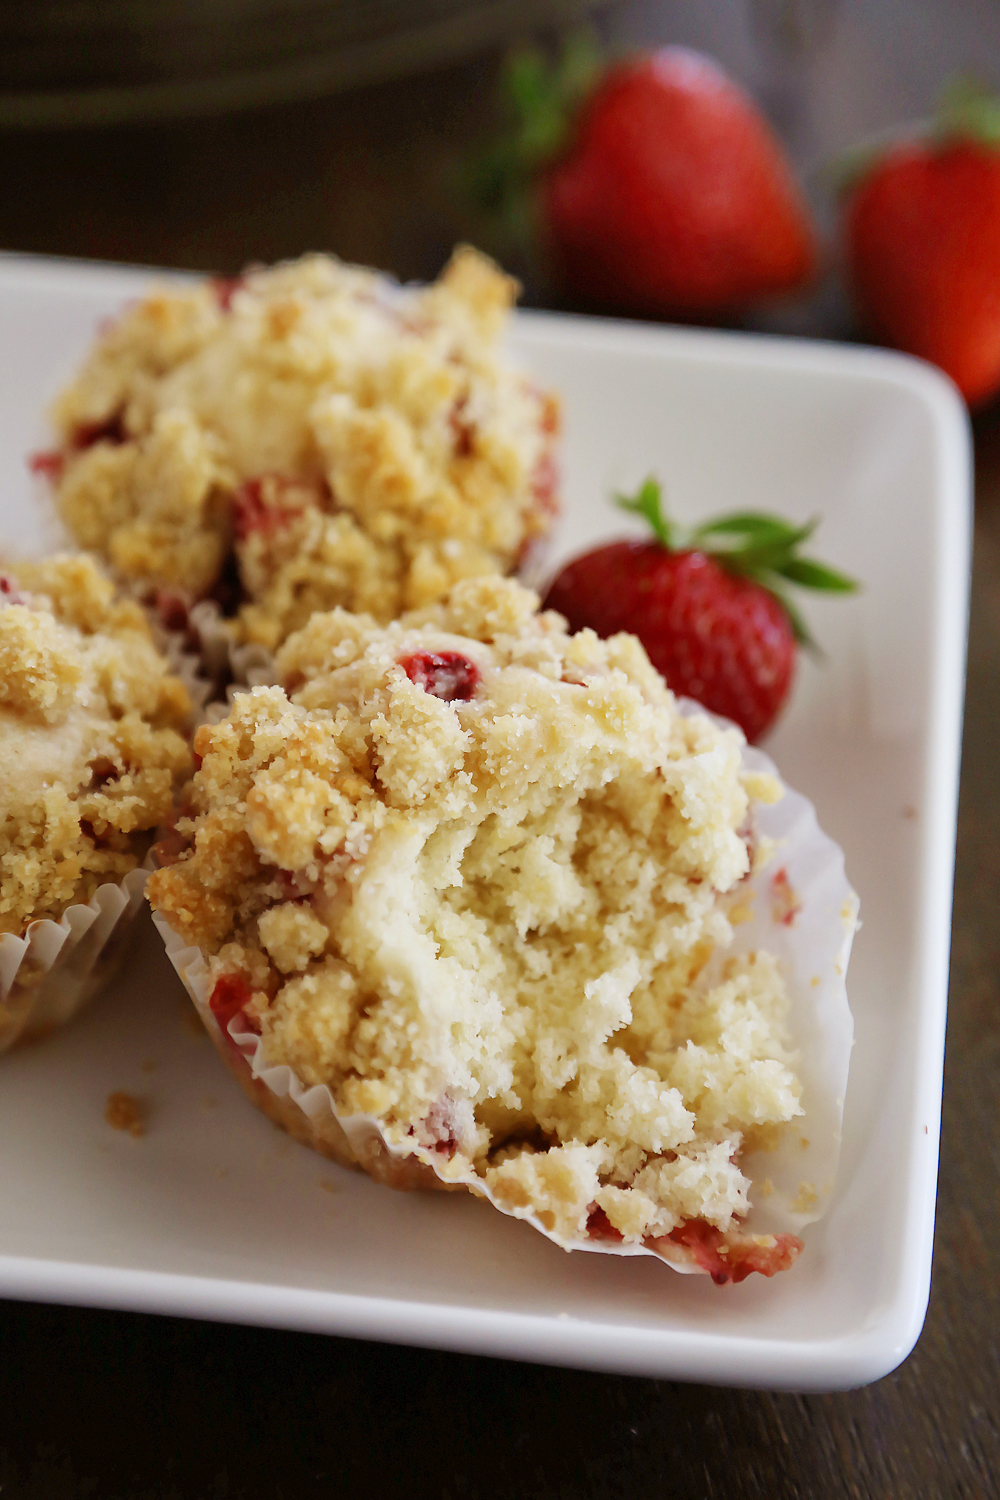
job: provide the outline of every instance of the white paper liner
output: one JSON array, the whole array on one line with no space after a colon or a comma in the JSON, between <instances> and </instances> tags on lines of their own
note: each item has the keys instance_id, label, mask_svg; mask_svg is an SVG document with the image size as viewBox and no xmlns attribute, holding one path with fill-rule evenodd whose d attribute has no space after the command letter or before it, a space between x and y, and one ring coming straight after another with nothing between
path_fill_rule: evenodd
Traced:
<instances>
[{"instance_id":1,"label":"white paper liner","mask_svg":"<svg viewBox=\"0 0 1000 1500\"><path fill-rule=\"evenodd\" d=\"M842 850L820 829L813 806L805 797L787 787L777 805L754 804L757 833L777 845L769 863L742 883L732 900L747 909L749 919L738 924L730 954L766 948L779 959L790 997L789 1028L797 1054L795 1067L802 1084L802 1114L785 1127L775 1150L741 1158L740 1168L751 1181L749 1214L731 1226L750 1235L795 1234L825 1213L833 1188L840 1148L842 1115L853 1037L853 1022L847 998L846 973L857 921L858 898L847 881ZM298 1136L343 1162L342 1138L360 1163L373 1157L424 1165L444 1187L464 1186L506 1214L525 1219L539 1232L563 1248L622 1256L655 1255L680 1271L698 1271L684 1250L659 1241L657 1248L641 1243L567 1239L546 1228L533 1213L504 1207L472 1170L457 1176L436 1152L408 1142L406 1148L388 1142L374 1116L340 1114L326 1085L305 1086L286 1064L269 1064L261 1037L240 1027L238 1016L229 1024L228 1038L250 1068L248 1078L263 1084L272 1098L263 1100L268 1112ZM186 943L154 912L167 952L223 1056L229 1051L209 1006L208 972L202 952ZM753 747L743 747L743 764L748 770L779 774L768 756ZM695 704L681 703L683 713L705 712ZM295 1128L298 1111L303 1129Z\"/></svg>"},{"instance_id":2,"label":"white paper liner","mask_svg":"<svg viewBox=\"0 0 1000 1500\"><path fill-rule=\"evenodd\" d=\"M204 672L215 681L231 678L233 684L243 688L275 684L278 680L272 653L261 645L252 643L238 644L233 639L231 622L224 617L219 606L214 600L204 599L191 606L190 615L191 623L199 638Z\"/></svg>"},{"instance_id":3,"label":"white paper liner","mask_svg":"<svg viewBox=\"0 0 1000 1500\"><path fill-rule=\"evenodd\" d=\"M252 643L239 644L234 641L230 621L224 617L218 604L213 600L200 600L189 609L189 618L200 643L201 670L212 682L227 681L226 702L230 706L234 694L249 688L280 684L280 678L273 653L263 645ZM514 576L522 583L541 594L546 573L546 560L551 548L551 531L533 542L529 557ZM218 710L217 702L211 708Z\"/></svg>"},{"instance_id":4,"label":"white paper liner","mask_svg":"<svg viewBox=\"0 0 1000 1500\"><path fill-rule=\"evenodd\" d=\"M37 1039L69 1021L110 977L124 949L128 925L140 907L151 865L150 861L128 873L120 883L101 884L89 903L69 905L58 922L47 918L30 923L23 936L0 934L0 1055L19 1042Z\"/></svg>"},{"instance_id":5,"label":"white paper liner","mask_svg":"<svg viewBox=\"0 0 1000 1500\"><path fill-rule=\"evenodd\" d=\"M192 706L189 728L195 728L206 720L208 704L212 698L212 684L203 673L200 657L192 653L181 635L160 627L154 631L156 643L168 660L172 674L180 678L188 692Z\"/></svg>"}]
</instances>

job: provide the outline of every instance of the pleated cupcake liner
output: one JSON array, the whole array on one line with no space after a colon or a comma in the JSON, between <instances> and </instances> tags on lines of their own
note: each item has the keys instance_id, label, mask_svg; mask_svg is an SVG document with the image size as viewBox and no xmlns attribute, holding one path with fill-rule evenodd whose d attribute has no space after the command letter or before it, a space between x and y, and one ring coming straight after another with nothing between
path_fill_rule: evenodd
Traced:
<instances>
[{"instance_id":1,"label":"pleated cupcake liner","mask_svg":"<svg viewBox=\"0 0 1000 1500\"><path fill-rule=\"evenodd\" d=\"M29 923L23 935L0 934L0 1055L18 1043L39 1039L69 1022L111 978L125 950L130 923L142 906L145 885L153 865L149 859L140 867L133 869L119 882L100 885L89 902L68 905L59 921L42 919Z\"/></svg>"}]
</instances>

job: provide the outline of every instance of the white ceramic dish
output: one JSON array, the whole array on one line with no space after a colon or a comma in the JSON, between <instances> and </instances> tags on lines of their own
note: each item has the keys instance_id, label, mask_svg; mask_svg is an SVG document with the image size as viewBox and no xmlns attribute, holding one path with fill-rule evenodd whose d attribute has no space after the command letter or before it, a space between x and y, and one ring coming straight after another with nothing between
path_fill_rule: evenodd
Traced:
<instances>
[{"instance_id":1,"label":"white ceramic dish","mask_svg":"<svg viewBox=\"0 0 1000 1500\"><path fill-rule=\"evenodd\" d=\"M857 1027L839 1179L829 1215L806 1232L806 1251L791 1273L721 1289L650 1262L567 1254L468 1198L395 1194L327 1164L281 1136L249 1106L190 1023L188 1002L148 924L117 984L79 1021L44 1044L0 1059L0 1294L272 1324L603 1369L733 1384L822 1389L852 1386L884 1375L909 1353L923 1323L930 1278L946 995L970 534L970 447L964 410L949 384L922 364L871 350L524 314L515 327L517 354L566 397L566 508L553 561L631 525L608 508L607 493L658 472L679 515L748 505L825 518L817 551L866 582L860 598L808 606L827 663L804 663L790 711L767 745L790 784L814 800L823 826L844 848L863 911L848 986ZM0 539L32 550L44 539L23 455L45 442L43 404L86 346L96 322L150 282L148 272L11 258L0 261ZM102 1116L107 1093L124 1088L149 1102L150 1130L140 1141L110 1131Z\"/></svg>"}]
</instances>

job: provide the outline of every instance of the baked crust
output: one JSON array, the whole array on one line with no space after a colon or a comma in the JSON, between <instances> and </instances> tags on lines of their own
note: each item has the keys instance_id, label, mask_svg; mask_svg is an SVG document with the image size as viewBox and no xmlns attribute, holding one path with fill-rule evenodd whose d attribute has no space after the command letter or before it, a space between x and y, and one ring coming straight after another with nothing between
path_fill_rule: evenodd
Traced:
<instances>
[{"instance_id":1,"label":"baked crust","mask_svg":"<svg viewBox=\"0 0 1000 1500\"><path fill-rule=\"evenodd\" d=\"M144 859L156 828L171 817L175 794L193 767L185 733L192 708L186 688L154 644L144 612L134 603L117 599L111 584L89 557L63 555L36 562L21 562L3 574L0 607L0 933L21 934L28 923L40 918L58 919L68 904L89 901L99 884L119 881Z\"/></svg>"},{"instance_id":2,"label":"baked crust","mask_svg":"<svg viewBox=\"0 0 1000 1500\"><path fill-rule=\"evenodd\" d=\"M159 595L161 607L174 611L214 592L233 613L232 638L273 649L315 611L340 606L387 620L442 596L461 577L510 572L549 526L557 504L554 448L559 422L557 402L506 361L500 343L517 286L485 257L460 247L435 285L403 290L373 272L318 255L268 269L251 269L234 283L209 282L156 294L132 306L104 331L77 377L54 406L61 450L44 458L62 516L81 545L101 553L118 574Z\"/></svg>"}]
</instances>

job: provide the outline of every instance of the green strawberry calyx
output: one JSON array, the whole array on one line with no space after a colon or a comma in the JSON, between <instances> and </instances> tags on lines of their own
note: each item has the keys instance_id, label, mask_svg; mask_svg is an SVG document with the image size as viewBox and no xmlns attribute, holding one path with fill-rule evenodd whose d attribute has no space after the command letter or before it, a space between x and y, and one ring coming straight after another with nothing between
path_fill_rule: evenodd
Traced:
<instances>
[{"instance_id":1,"label":"green strawberry calyx","mask_svg":"<svg viewBox=\"0 0 1000 1500\"><path fill-rule=\"evenodd\" d=\"M934 123L934 133L938 144L950 144L958 140L972 141L993 148L1000 148L1000 98L990 93L982 84L967 76L959 76L947 84L942 94Z\"/></svg>"},{"instance_id":2,"label":"green strawberry calyx","mask_svg":"<svg viewBox=\"0 0 1000 1500\"><path fill-rule=\"evenodd\" d=\"M903 125L881 130L844 152L825 167L821 175L838 195L852 192L899 147L908 147L929 151L941 151L960 143L971 143L993 150L1000 150L1000 98L975 79L961 74L945 85L933 115Z\"/></svg>"},{"instance_id":3,"label":"green strawberry calyx","mask_svg":"<svg viewBox=\"0 0 1000 1500\"><path fill-rule=\"evenodd\" d=\"M655 478L648 477L633 496L615 495L615 503L623 510L644 517L659 542L669 552L699 551L709 556L729 572L754 581L777 599L787 614L796 640L802 645L816 649L802 617L789 596L789 585L842 595L858 591L858 581L814 559L800 555L798 548L813 534L819 523L818 517L798 526L777 515L743 510L715 518L690 528L669 518L664 510L661 486Z\"/></svg>"},{"instance_id":4,"label":"green strawberry calyx","mask_svg":"<svg viewBox=\"0 0 1000 1500\"><path fill-rule=\"evenodd\" d=\"M464 190L480 208L510 223L525 213L524 199L536 174L559 155L568 142L577 111L596 84L605 66L594 33L585 27L567 34L554 58L537 46L526 46L512 51L504 61L499 83L506 126L501 136L477 152L466 169Z\"/></svg>"}]
</instances>

